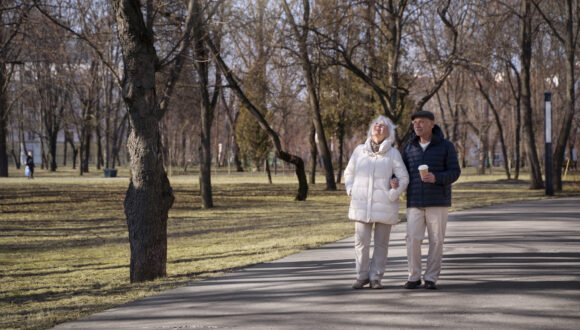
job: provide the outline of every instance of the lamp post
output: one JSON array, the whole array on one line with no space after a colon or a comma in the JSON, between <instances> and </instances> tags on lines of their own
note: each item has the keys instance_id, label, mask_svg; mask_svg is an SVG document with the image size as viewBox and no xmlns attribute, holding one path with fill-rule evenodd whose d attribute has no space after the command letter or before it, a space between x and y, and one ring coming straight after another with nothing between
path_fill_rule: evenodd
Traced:
<instances>
[{"instance_id":1,"label":"lamp post","mask_svg":"<svg viewBox=\"0 0 580 330\"><path fill-rule=\"evenodd\" d=\"M553 183L553 167L552 144L552 93L549 91L544 91L544 98L545 104L544 108L545 124L545 180L546 185L545 188L545 194L550 196L554 196Z\"/></svg>"}]
</instances>

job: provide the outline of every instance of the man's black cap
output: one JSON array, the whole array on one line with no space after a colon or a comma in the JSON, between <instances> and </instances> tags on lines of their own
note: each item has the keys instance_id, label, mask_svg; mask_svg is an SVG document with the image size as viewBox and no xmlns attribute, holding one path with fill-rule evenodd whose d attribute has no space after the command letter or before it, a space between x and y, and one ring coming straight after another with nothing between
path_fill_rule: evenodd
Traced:
<instances>
[{"instance_id":1,"label":"man's black cap","mask_svg":"<svg viewBox=\"0 0 580 330\"><path fill-rule=\"evenodd\" d=\"M411 117L411 120L415 120L414 119L419 117L422 118L427 118L431 120L436 120L434 119L434 115L432 112L424 110L420 110L422 111L415 112Z\"/></svg>"}]
</instances>

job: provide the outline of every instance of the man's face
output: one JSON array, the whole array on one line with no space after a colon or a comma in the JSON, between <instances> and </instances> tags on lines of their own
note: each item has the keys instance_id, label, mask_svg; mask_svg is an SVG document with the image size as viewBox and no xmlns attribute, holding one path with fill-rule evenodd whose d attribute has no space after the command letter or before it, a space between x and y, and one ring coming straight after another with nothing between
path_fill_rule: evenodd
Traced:
<instances>
[{"instance_id":1,"label":"man's face","mask_svg":"<svg viewBox=\"0 0 580 330\"><path fill-rule=\"evenodd\" d=\"M433 127L435 126L434 121L427 118L422 117L418 117L413 120L413 127L416 135L420 137L427 138L431 136Z\"/></svg>"}]
</instances>

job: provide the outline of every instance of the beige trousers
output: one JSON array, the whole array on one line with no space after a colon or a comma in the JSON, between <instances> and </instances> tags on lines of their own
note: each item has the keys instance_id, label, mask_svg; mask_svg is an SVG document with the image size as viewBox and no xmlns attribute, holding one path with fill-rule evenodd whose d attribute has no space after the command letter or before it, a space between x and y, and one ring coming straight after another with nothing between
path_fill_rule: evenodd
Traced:
<instances>
[{"instance_id":1,"label":"beige trousers","mask_svg":"<svg viewBox=\"0 0 580 330\"><path fill-rule=\"evenodd\" d=\"M425 208L407 208L407 232L406 239L408 266L409 273L408 278L409 281L417 281L421 279L422 266L421 259L421 247L424 237L427 228L429 243L428 255L426 267L423 279L427 281L437 282L439 276L441 271L441 266L443 251L444 240L448 215L448 207L429 207Z\"/></svg>"},{"instance_id":2,"label":"beige trousers","mask_svg":"<svg viewBox=\"0 0 580 330\"><path fill-rule=\"evenodd\" d=\"M367 223L355 221L355 250L356 264L357 280L381 280L384 273L387 259L389 238L390 239L391 225L380 223L374 223L374 246L372 259L369 258L370 252L371 235L373 230L373 223Z\"/></svg>"}]
</instances>

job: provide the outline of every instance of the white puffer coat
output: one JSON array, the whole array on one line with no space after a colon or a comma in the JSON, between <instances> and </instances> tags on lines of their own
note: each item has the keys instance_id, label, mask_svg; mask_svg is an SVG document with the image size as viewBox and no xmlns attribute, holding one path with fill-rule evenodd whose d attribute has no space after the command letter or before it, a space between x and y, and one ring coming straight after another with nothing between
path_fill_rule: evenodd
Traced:
<instances>
[{"instance_id":1,"label":"white puffer coat","mask_svg":"<svg viewBox=\"0 0 580 330\"><path fill-rule=\"evenodd\" d=\"M389 224L395 224L399 222L398 212L400 195L406 190L409 180L409 176L399 151L391 146L392 139L386 139L381 144L378 152L372 152L370 136L365 143L356 147L350 159L344 174L346 190L348 195L352 197L349 212L349 219L365 222L379 222ZM390 180L393 174L399 179L399 187L395 189L390 188Z\"/></svg>"}]
</instances>

